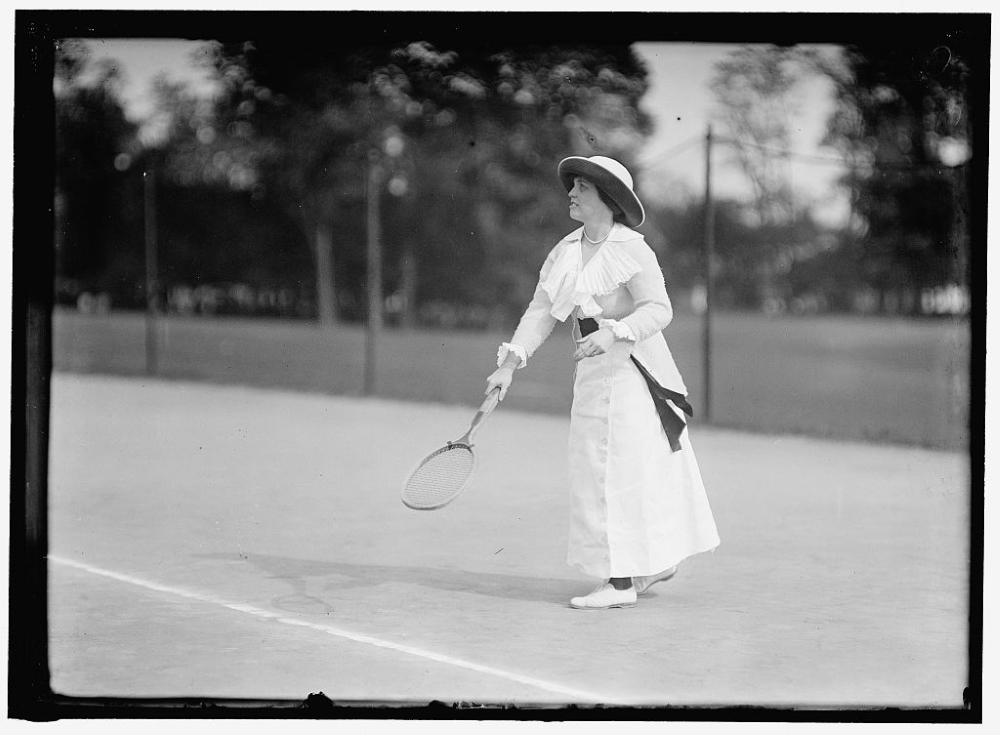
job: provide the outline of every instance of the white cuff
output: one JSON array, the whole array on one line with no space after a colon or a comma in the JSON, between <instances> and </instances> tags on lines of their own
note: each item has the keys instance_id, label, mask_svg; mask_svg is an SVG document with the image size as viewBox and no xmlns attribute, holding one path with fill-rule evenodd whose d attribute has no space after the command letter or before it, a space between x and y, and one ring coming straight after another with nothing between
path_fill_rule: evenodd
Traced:
<instances>
[{"instance_id":1,"label":"white cuff","mask_svg":"<svg viewBox=\"0 0 1000 735\"><path fill-rule=\"evenodd\" d=\"M498 367L503 365L509 353L512 352L520 358L520 362L516 369L521 369L525 367L528 357L525 348L519 345L505 342L499 346L497 354L497 363Z\"/></svg>"},{"instance_id":2,"label":"white cuff","mask_svg":"<svg viewBox=\"0 0 1000 735\"><path fill-rule=\"evenodd\" d=\"M606 327L612 330L616 339L633 342L637 341L636 336L630 326L623 322L609 319L602 319L598 321L600 327Z\"/></svg>"}]
</instances>

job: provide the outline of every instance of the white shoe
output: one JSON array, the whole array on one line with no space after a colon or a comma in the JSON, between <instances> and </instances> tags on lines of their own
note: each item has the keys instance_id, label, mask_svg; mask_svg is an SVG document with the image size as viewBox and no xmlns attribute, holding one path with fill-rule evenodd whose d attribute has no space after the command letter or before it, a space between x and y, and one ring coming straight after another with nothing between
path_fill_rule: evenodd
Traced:
<instances>
[{"instance_id":1,"label":"white shoe","mask_svg":"<svg viewBox=\"0 0 1000 735\"><path fill-rule=\"evenodd\" d=\"M676 574L677 570L677 565L654 575L635 577L633 579L633 586L637 596L642 595L655 583L668 580Z\"/></svg>"},{"instance_id":2,"label":"white shoe","mask_svg":"<svg viewBox=\"0 0 1000 735\"><path fill-rule=\"evenodd\" d=\"M573 608L593 610L602 609L631 607L636 605L636 592L633 586L625 590L616 590L610 582L600 584L593 592L585 596L571 598L569 605Z\"/></svg>"}]
</instances>

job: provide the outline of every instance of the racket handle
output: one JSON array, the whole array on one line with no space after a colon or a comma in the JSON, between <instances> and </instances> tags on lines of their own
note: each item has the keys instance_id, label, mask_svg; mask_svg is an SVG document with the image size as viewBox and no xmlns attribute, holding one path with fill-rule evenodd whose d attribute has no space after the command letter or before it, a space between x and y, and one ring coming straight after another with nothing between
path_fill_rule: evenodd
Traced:
<instances>
[{"instance_id":1,"label":"racket handle","mask_svg":"<svg viewBox=\"0 0 1000 735\"><path fill-rule=\"evenodd\" d=\"M495 409L499 402L500 390L499 385L489 392L481 405L479 409L479 413L488 414Z\"/></svg>"},{"instance_id":2,"label":"racket handle","mask_svg":"<svg viewBox=\"0 0 1000 735\"><path fill-rule=\"evenodd\" d=\"M487 416L495 409L499 402L500 387L498 386L491 391L481 405L478 411L472 420L469 429L459 442L467 444L471 446L473 436Z\"/></svg>"}]
</instances>

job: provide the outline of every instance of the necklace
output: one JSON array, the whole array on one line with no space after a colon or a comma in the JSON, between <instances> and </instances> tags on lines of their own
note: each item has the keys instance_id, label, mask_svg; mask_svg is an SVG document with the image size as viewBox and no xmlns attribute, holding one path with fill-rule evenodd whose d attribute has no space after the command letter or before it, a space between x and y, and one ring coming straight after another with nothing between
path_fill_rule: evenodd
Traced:
<instances>
[{"instance_id":1,"label":"necklace","mask_svg":"<svg viewBox=\"0 0 1000 735\"><path fill-rule=\"evenodd\" d=\"M604 237L598 240L594 240L590 238L586 231L586 227L583 228L583 232L584 236L588 242L595 245L603 243L609 237L611 230L613 226L608 231Z\"/></svg>"}]
</instances>

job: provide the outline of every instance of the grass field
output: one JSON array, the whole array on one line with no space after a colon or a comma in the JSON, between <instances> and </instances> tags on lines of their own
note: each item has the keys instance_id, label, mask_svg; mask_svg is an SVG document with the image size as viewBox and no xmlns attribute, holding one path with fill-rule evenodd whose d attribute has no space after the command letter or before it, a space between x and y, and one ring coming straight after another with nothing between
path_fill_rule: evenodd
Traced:
<instances>
[{"instance_id":1,"label":"grass field","mask_svg":"<svg viewBox=\"0 0 1000 735\"><path fill-rule=\"evenodd\" d=\"M967 446L969 333L967 323L843 317L774 318L750 314L720 314L713 319L712 424L767 433L799 433L830 438L909 444L959 451ZM325 331L310 323L264 320L171 317L160 321L159 377L293 389L357 396L363 392L365 331L354 324ZM495 362L496 346L508 334L436 330L385 330L378 346L377 394L382 397L473 406L478 403ZM145 371L145 320L141 314L119 313L93 317L59 309L53 317L54 364L57 371L141 376ZM516 379L504 407L566 415L571 399L572 349L568 329L560 326ZM679 314L665 334L689 388L698 421L703 404L700 318Z\"/></svg>"}]
</instances>

